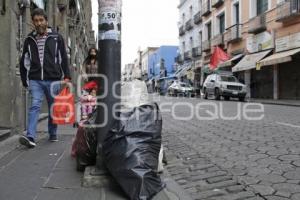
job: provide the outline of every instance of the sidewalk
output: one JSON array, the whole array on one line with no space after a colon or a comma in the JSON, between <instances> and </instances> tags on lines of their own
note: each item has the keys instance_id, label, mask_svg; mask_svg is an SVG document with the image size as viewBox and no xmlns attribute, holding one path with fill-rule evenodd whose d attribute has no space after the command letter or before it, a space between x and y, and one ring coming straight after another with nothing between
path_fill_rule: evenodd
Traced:
<instances>
[{"instance_id":1,"label":"sidewalk","mask_svg":"<svg viewBox=\"0 0 300 200\"><path fill-rule=\"evenodd\" d=\"M0 130L0 161L3 156L12 151L18 147L19 143L18 144L19 135L12 135L11 130ZM47 113L41 113L39 117L39 122L41 122L43 120L47 119L48 115ZM37 132L42 133L46 129L39 127L37 131ZM40 133L39 135L41 135Z\"/></svg>"},{"instance_id":2,"label":"sidewalk","mask_svg":"<svg viewBox=\"0 0 300 200\"><path fill-rule=\"evenodd\" d=\"M59 142L53 143L48 142L46 133L42 133L37 143L37 147L33 149L28 149L24 147L20 146L16 149L3 157L0 161L0 175L1 179L0 186L0 199L15 200L19 199L30 200L36 199L37 200L50 200L55 199L59 200L68 199L101 199L101 190L97 188L85 188L81 187L81 182L83 174L76 171L74 162L70 156L70 148L75 129L68 127L60 127L59 132L60 133ZM46 120L39 124L39 129L46 129L47 120Z\"/></svg>"},{"instance_id":3,"label":"sidewalk","mask_svg":"<svg viewBox=\"0 0 300 200\"><path fill-rule=\"evenodd\" d=\"M46 134L47 120L45 120L40 123L38 128L40 137L37 141L37 146L33 149L28 149L16 144L16 149L7 154L0 159L0 199L13 200L23 199L24 200L63 200L67 199L76 200L125 200L126 198L121 190L118 186L100 187L93 187L87 188L82 186L82 183L84 174L76 171L76 167L75 160L71 158L70 151L73 138L76 130L70 126L60 126L58 131L59 133L59 142L51 143L47 141L48 135ZM190 199L181 189L174 181L168 178L162 178L167 184L167 188L156 196L153 200L180 200Z\"/></svg>"},{"instance_id":4,"label":"sidewalk","mask_svg":"<svg viewBox=\"0 0 300 200\"><path fill-rule=\"evenodd\" d=\"M250 99L249 102L252 102L265 104L280 105L289 106L293 106L300 107L300 100L281 100L265 99Z\"/></svg>"}]
</instances>

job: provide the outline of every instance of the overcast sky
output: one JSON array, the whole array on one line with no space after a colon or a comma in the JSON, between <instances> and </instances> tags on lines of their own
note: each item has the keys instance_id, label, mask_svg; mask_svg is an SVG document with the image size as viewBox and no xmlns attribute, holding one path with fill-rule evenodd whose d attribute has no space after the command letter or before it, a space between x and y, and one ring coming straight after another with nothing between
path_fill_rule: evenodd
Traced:
<instances>
[{"instance_id":1,"label":"overcast sky","mask_svg":"<svg viewBox=\"0 0 300 200\"><path fill-rule=\"evenodd\" d=\"M128 63L132 63L137 56L137 52L140 46L141 50L143 50L147 47L166 45L178 45L178 30L177 26L178 18L178 11L177 7L179 3L179 0L123 0L122 15L122 67ZM97 0L92 0L94 5L93 6L93 19L94 29L97 30L97 10L94 8L97 8Z\"/></svg>"}]
</instances>

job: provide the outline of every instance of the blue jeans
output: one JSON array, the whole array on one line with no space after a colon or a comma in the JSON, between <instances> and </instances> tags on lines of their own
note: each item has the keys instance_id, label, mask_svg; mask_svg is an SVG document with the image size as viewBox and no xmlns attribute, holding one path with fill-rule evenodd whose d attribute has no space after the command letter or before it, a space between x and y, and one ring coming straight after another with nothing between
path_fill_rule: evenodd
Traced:
<instances>
[{"instance_id":1,"label":"blue jeans","mask_svg":"<svg viewBox=\"0 0 300 200\"><path fill-rule=\"evenodd\" d=\"M53 81L30 80L29 83L29 92L31 95L31 106L29 110L28 116L28 120L27 137L30 137L34 139L36 138L36 131L40 112L44 95L45 95L47 100L49 113L48 120L48 131L49 135L56 135L57 127L57 125L52 123L51 108L52 103L53 105L55 94L56 96L59 92L61 87L58 81ZM51 92L51 86L54 82L56 83L52 86L52 95Z\"/></svg>"}]
</instances>

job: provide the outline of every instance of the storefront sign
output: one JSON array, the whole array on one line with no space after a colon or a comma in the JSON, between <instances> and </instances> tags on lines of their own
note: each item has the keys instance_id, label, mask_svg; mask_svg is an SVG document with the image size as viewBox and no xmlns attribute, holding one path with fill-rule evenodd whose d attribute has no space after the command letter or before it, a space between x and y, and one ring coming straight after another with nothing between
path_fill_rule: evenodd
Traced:
<instances>
[{"instance_id":1,"label":"storefront sign","mask_svg":"<svg viewBox=\"0 0 300 200\"><path fill-rule=\"evenodd\" d=\"M284 37L277 38L275 41L276 47L276 52L279 52L288 50L300 47L300 33L296 33L296 34L289 35Z\"/></svg>"},{"instance_id":2,"label":"storefront sign","mask_svg":"<svg viewBox=\"0 0 300 200\"><path fill-rule=\"evenodd\" d=\"M268 32L266 31L256 35L250 36L247 39L247 50L249 53L253 53L265 50L274 48L274 44L272 35Z\"/></svg>"}]
</instances>

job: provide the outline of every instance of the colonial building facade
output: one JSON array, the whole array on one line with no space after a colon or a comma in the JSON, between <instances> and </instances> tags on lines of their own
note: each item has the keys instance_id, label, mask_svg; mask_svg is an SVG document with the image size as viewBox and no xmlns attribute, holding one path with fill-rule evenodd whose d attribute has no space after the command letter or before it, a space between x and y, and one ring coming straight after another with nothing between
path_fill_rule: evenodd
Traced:
<instances>
[{"instance_id":1,"label":"colonial building facade","mask_svg":"<svg viewBox=\"0 0 300 200\"><path fill-rule=\"evenodd\" d=\"M49 25L63 35L68 54L73 83L76 85L76 80L80 66L90 47L95 45L95 37L91 27L91 1L77 0L55 0L51 1L39 0L20 0L16 1L0 0L0 26L6 28L1 28L0 35L0 43L2 48L0 50L0 89L1 93L0 100L0 125L0 132L7 131L10 135L22 132L26 126L26 122L27 110L29 105L28 96L28 92L22 87L19 72L19 59L21 55L23 42L28 33L33 30L33 26L31 22L31 11L38 7L42 8L47 12Z\"/></svg>"},{"instance_id":2,"label":"colonial building facade","mask_svg":"<svg viewBox=\"0 0 300 200\"><path fill-rule=\"evenodd\" d=\"M202 84L207 73L213 73L209 68L209 63L211 54L215 46L219 46L231 56L230 60L224 63L219 64L218 70L224 69L232 71L239 79L244 81L248 87L248 96L252 98L285 99L300 99L300 84L299 80L300 68L296 66L299 61L299 54L300 44L299 40L300 28L300 0L182 0L178 6L180 15L179 24L179 41L181 52L177 62L184 63L189 59L184 57L191 32L194 37L201 35L201 41L195 43L190 42L189 49L201 45L200 67L194 65L194 72L200 72L201 76L194 76L194 82L198 81ZM201 24L197 30L197 24L194 22L191 29L189 22L191 16L197 17L199 11L202 14ZM199 7L198 11L190 8ZM190 16L186 19L182 16ZM185 30L189 29L190 33Z\"/></svg>"}]
</instances>

